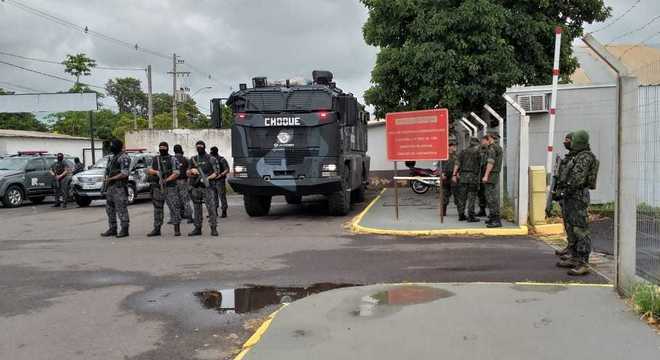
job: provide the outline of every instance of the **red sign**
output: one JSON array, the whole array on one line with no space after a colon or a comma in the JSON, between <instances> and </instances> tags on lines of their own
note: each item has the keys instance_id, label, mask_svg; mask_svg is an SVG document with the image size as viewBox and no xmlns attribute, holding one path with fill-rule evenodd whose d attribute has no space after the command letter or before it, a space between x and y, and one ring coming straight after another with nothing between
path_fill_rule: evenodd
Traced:
<instances>
[{"instance_id":1,"label":"red sign","mask_svg":"<svg viewBox=\"0 0 660 360\"><path fill-rule=\"evenodd\" d=\"M448 160L448 109L434 109L432 110L412 111L408 112L388 113L386 117L387 152L389 160L394 161L423 160Z\"/></svg>"}]
</instances>

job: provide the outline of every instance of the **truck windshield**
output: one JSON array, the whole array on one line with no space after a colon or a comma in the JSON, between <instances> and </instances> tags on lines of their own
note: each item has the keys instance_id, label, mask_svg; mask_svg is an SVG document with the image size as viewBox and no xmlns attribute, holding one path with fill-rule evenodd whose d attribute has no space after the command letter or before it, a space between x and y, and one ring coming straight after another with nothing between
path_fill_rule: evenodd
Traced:
<instances>
[{"instance_id":1,"label":"truck windshield","mask_svg":"<svg viewBox=\"0 0 660 360\"><path fill-rule=\"evenodd\" d=\"M27 163L29 159L27 158L21 158L18 157L14 158L7 158L0 160L0 170L20 170L24 168Z\"/></svg>"},{"instance_id":2,"label":"truck windshield","mask_svg":"<svg viewBox=\"0 0 660 360\"><path fill-rule=\"evenodd\" d=\"M236 97L233 100L234 112L307 112L332 109L332 96L329 92L319 89L300 89L296 90L282 91L274 90L252 91Z\"/></svg>"}]
</instances>

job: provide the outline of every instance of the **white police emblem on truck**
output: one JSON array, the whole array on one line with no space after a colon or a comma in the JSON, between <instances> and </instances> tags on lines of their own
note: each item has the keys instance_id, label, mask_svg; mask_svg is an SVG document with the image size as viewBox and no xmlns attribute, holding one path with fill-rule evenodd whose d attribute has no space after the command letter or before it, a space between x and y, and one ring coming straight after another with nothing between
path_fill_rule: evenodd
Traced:
<instances>
[{"instance_id":1,"label":"white police emblem on truck","mask_svg":"<svg viewBox=\"0 0 660 360\"><path fill-rule=\"evenodd\" d=\"M264 125L267 126L301 126L301 118L299 117L265 117L264 120Z\"/></svg>"}]
</instances>

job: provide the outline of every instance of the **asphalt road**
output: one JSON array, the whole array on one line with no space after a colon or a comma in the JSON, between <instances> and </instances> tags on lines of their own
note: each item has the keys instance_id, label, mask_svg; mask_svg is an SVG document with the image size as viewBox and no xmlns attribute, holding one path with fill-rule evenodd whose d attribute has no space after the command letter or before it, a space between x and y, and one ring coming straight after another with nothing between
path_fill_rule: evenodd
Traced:
<instances>
[{"instance_id":1,"label":"asphalt road","mask_svg":"<svg viewBox=\"0 0 660 360\"><path fill-rule=\"evenodd\" d=\"M225 359L251 332L256 320L270 311L270 306L249 314L220 314L214 310L204 309L193 294L202 289L231 289L250 284L282 286L305 286L319 282L361 284L389 282L459 282L566 281L575 280L554 266L555 258L547 245L531 237L465 238L401 238L382 236L354 236L344 226L365 204L357 205L350 216L332 217L325 215L325 202L315 200L307 201L300 206L285 205L281 199L274 203L271 217L249 218L243 210L241 198L231 197L229 217L220 222L221 237L173 237L171 227L164 227L164 237L148 239L145 235L151 228L152 208L148 200L130 207L131 237L125 239L101 238L98 234L106 229L105 213L101 202L88 208L55 209L46 204L15 209L0 208L0 329L0 359ZM594 274L581 280L588 282L605 282ZM186 224L182 229L186 234L192 227Z\"/></svg>"}]
</instances>

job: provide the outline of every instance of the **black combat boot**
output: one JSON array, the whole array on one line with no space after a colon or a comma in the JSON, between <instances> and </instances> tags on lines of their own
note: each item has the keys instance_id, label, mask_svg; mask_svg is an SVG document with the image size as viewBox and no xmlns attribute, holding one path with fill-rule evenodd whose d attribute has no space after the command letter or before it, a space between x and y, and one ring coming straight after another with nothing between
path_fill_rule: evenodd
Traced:
<instances>
[{"instance_id":1,"label":"black combat boot","mask_svg":"<svg viewBox=\"0 0 660 360\"><path fill-rule=\"evenodd\" d=\"M129 235L129 230L128 226L122 226L119 233L115 236L118 238L128 237Z\"/></svg>"},{"instance_id":2,"label":"black combat boot","mask_svg":"<svg viewBox=\"0 0 660 360\"><path fill-rule=\"evenodd\" d=\"M219 234L217 230L217 227L215 226L211 226L211 236L212 236L216 237L220 235Z\"/></svg>"},{"instance_id":3,"label":"black combat boot","mask_svg":"<svg viewBox=\"0 0 660 360\"><path fill-rule=\"evenodd\" d=\"M497 218L493 219L492 218L491 222L487 223L486 227L489 228L498 228L502 227L502 224L500 219L495 219Z\"/></svg>"},{"instance_id":4,"label":"black combat boot","mask_svg":"<svg viewBox=\"0 0 660 360\"><path fill-rule=\"evenodd\" d=\"M575 267L569 270L568 270L567 274L571 276L584 276L589 274L590 272L590 268L588 265L588 263L582 260L578 260L578 261Z\"/></svg>"},{"instance_id":5,"label":"black combat boot","mask_svg":"<svg viewBox=\"0 0 660 360\"><path fill-rule=\"evenodd\" d=\"M580 260L576 258L572 257L570 259L566 260L562 260L557 263L556 266L562 268L567 268L571 269L576 267L580 264Z\"/></svg>"},{"instance_id":6,"label":"black combat boot","mask_svg":"<svg viewBox=\"0 0 660 360\"><path fill-rule=\"evenodd\" d=\"M467 220L467 216L466 218L465 214L459 214L459 216L458 220L461 221L465 221Z\"/></svg>"},{"instance_id":7,"label":"black combat boot","mask_svg":"<svg viewBox=\"0 0 660 360\"><path fill-rule=\"evenodd\" d=\"M175 224L174 227L174 235L177 236L181 236L180 227L180 225L179 224Z\"/></svg>"},{"instance_id":8,"label":"black combat boot","mask_svg":"<svg viewBox=\"0 0 660 360\"><path fill-rule=\"evenodd\" d=\"M198 236L202 235L202 232L201 227L198 227L196 225L192 232L189 233L188 236Z\"/></svg>"},{"instance_id":9,"label":"black combat boot","mask_svg":"<svg viewBox=\"0 0 660 360\"><path fill-rule=\"evenodd\" d=\"M221 218L226 218L227 216L227 210L225 209L222 210Z\"/></svg>"},{"instance_id":10,"label":"black combat boot","mask_svg":"<svg viewBox=\"0 0 660 360\"><path fill-rule=\"evenodd\" d=\"M102 237L106 237L115 236L117 235L117 229L115 228L110 228L104 232L100 234Z\"/></svg>"},{"instance_id":11,"label":"black combat boot","mask_svg":"<svg viewBox=\"0 0 660 360\"><path fill-rule=\"evenodd\" d=\"M194 219L192 217L188 217L190 218L187 218L187 222L188 224L192 224L194 223Z\"/></svg>"},{"instance_id":12,"label":"black combat boot","mask_svg":"<svg viewBox=\"0 0 660 360\"><path fill-rule=\"evenodd\" d=\"M161 234L161 228L159 227L154 227L154 228L151 232L146 235L149 237L153 237L162 235Z\"/></svg>"},{"instance_id":13,"label":"black combat boot","mask_svg":"<svg viewBox=\"0 0 660 360\"><path fill-rule=\"evenodd\" d=\"M473 223L480 222L480 220L475 217L474 214L470 214L468 217L467 222L469 223Z\"/></svg>"},{"instance_id":14,"label":"black combat boot","mask_svg":"<svg viewBox=\"0 0 660 360\"><path fill-rule=\"evenodd\" d=\"M487 215L485 208L480 208L480 210L478 214L475 216L480 217L486 217Z\"/></svg>"}]
</instances>

